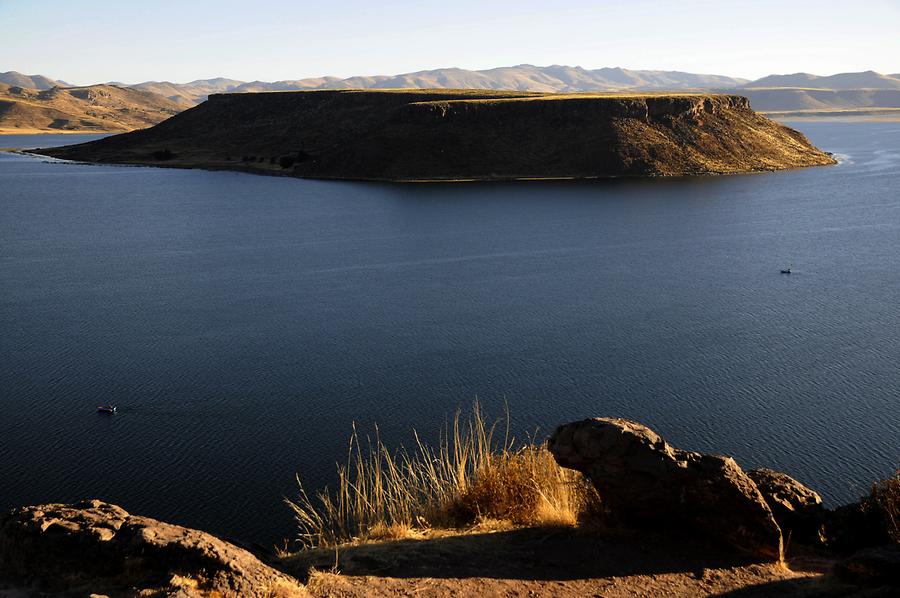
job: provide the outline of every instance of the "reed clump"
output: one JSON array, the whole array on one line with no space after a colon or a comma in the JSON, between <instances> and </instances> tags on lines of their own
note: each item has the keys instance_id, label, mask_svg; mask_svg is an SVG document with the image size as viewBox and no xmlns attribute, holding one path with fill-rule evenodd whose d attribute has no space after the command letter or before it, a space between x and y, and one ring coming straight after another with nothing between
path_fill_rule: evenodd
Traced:
<instances>
[{"instance_id":1,"label":"reed clump","mask_svg":"<svg viewBox=\"0 0 900 598\"><path fill-rule=\"evenodd\" d=\"M412 537L431 529L461 529L480 524L526 526L575 525L582 513L593 511L599 503L595 490L579 473L560 468L546 448L533 442L518 443L509 437L509 420L507 415L502 436L498 433L501 421L487 423L477 403L465 419L457 412L436 446L430 446L415 435L415 448L392 451L376 435L362 442L355 426L351 435L346 463L338 465L338 483L334 490L325 489L312 496L308 495L298 475L299 492L296 500L287 500L298 524L298 541L303 548Z\"/></svg>"}]
</instances>

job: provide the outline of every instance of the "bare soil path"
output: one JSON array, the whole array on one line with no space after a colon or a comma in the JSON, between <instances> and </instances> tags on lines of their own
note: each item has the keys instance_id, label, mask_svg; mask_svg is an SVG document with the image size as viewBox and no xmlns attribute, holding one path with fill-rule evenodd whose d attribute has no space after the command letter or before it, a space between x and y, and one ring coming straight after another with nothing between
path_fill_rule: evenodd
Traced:
<instances>
[{"instance_id":1,"label":"bare soil path","mask_svg":"<svg viewBox=\"0 0 900 598\"><path fill-rule=\"evenodd\" d=\"M882 596L886 594L843 585L822 574L832 565L828 559L811 553L790 555L787 565L772 563L754 563L711 546L647 535L594 533L570 529L541 529L531 528L482 533L432 534L423 539L394 541L305 552L282 559L276 566L308 582L308 590L315 596L417 596L428 597L465 596L497 597L506 596L724 596L747 597L782 595L793 596Z\"/></svg>"}]
</instances>

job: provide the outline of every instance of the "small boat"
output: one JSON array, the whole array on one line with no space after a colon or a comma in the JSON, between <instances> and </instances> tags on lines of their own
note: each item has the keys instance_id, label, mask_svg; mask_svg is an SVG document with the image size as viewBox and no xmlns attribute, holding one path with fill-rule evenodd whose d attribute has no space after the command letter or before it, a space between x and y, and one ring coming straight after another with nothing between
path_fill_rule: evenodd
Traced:
<instances>
[{"instance_id":1,"label":"small boat","mask_svg":"<svg viewBox=\"0 0 900 598\"><path fill-rule=\"evenodd\" d=\"M791 274L791 268L789 267L790 268L782 269L781 268L780 273L783 274Z\"/></svg>"},{"instance_id":2,"label":"small boat","mask_svg":"<svg viewBox=\"0 0 900 598\"><path fill-rule=\"evenodd\" d=\"M117 410L116 406L112 405L102 405L97 407L98 413L115 414Z\"/></svg>"}]
</instances>

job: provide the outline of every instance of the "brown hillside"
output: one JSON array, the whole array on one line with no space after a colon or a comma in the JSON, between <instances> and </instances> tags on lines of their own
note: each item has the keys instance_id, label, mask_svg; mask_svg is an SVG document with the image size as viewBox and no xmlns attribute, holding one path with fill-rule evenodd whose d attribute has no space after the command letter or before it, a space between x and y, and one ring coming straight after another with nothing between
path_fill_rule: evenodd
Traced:
<instances>
[{"instance_id":1,"label":"brown hillside","mask_svg":"<svg viewBox=\"0 0 900 598\"><path fill-rule=\"evenodd\" d=\"M204 101L211 94L232 91L244 83L240 81L222 78L206 80L198 80L183 84L164 82L151 81L127 86L134 89L151 92L164 96L181 105L183 109L190 107Z\"/></svg>"},{"instance_id":2,"label":"brown hillside","mask_svg":"<svg viewBox=\"0 0 900 598\"><path fill-rule=\"evenodd\" d=\"M27 75L14 71L9 71L5 72L0 72L0 84L4 84L12 86L16 86L40 90L45 90L56 86L67 87L69 85L61 81L56 80L40 75Z\"/></svg>"},{"instance_id":3,"label":"brown hillside","mask_svg":"<svg viewBox=\"0 0 900 598\"><path fill-rule=\"evenodd\" d=\"M122 132L154 125L181 111L183 107L164 97L151 93L108 85L66 88L56 87L43 91L4 84L0 84L0 132L12 133L19 132L46 131Z\"/></svg>"},{"instance_id":4,"label":"brown hillside","mask_svg":"<svg viewBox=\"0 0 900 598\"><path fill-rule=\"evenodd\" d=\"M768 112L774 112L796 110L815 110L822 111L848 109L877 108L900 108L900 89L872 89L838 90L794 88L754 88L740 90L741 95L747 96L753 109Z\"/></svg>"},{"instance_id":5,"label":"brown hillside","mask_svg":"<svg viewBox=\"0 0 900 598\"><path fill-rule=\"evenodd\" d=\"M884 89L900 90L900 79L895 75L886 75L872 71L841 73L828 76L819 76L806 73L799 73L787 75L771 75L744 85L745 88L799 88L837 90Z\"/></svg>"},{"instance_id":6,"label":"brown hillside","mask_svg":"<svg viewBox=\"0 0 900 598\"><path fill-rule=\"evenodd\" d=\"M324 91L213 95L208 101L150 129L79 145L43 150L46 155L87 161L243 170L306 177L387 180L427 180L547 178L584 178L622 176L667 176L745 172L830 164L834 161L809 143L802 134L756 114L743 97L711 95L646 95L550 94L445 90L402 90L394 91Z\"/></svg>"}]
</instances>

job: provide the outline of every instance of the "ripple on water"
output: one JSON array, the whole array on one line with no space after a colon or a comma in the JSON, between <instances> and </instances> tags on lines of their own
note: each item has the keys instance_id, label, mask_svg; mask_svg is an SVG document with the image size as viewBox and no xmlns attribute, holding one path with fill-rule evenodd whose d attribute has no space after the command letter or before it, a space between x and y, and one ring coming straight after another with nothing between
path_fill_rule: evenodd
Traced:
<instances>
[{"instance_id":1,"label":"ripple on water","mask_svg":"<svg viewBox=\"0 0 900 598\"><path fill-rule=\"evenodd\" d=\"M545 434L563 421L598 415L626 416L650 424L677 447L731 454L744 465L780 468L821 491L831 504L853 499L900 462L898 298L900 294L898 155L900 131L883 123L803 123L796 126L839 160L841 166L748 176L581 184L391 185L305 181L216 172L51 164L22 156L0 157L0 506L93 496L123 503L131 510L232 536L269 542L291 535L292 522L280 499L293 493L295 471L313 488L334 482L334 461L344 458L352 422L393 444L411 441L410 427L433 439L447 416L476 397L495 415L508 403L516 435ZM97 403L117 403L115 417L98 416ZM778 273L792 263L792 276Z\"/></svg>"}]
</instances>

